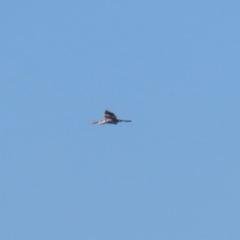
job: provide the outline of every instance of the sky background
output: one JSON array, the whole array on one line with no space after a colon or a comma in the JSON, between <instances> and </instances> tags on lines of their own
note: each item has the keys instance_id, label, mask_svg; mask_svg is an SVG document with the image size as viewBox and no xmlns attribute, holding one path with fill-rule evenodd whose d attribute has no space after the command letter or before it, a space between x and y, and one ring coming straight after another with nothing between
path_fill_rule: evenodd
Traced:
<instances>
[{"instance_id":1,"label":"sky background","mask_svg":"<svg viewBox=\"0 0 240 240\"><path fill-rule=\"evenodd\" d=\"M240 107L240 1L202 0L178 0L148 1L142 0L104 1L16 1L12 0L0 3L0 160L0 240L166 240L235 240L240 239ZM90 125L90 121L102 119L105 109L112 111L121 119L131 119L133 123L123 123L116 125Z\"/></svg>"}]
</instances>

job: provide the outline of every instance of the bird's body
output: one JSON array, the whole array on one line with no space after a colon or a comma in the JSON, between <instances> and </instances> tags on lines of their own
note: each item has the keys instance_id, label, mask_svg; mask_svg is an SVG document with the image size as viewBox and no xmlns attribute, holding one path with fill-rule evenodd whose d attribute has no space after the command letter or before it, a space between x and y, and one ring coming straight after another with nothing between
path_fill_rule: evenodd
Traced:
<instances>
[{"instance_id":1,"label":"bird's body","mask_svg":"<svg viewBox=\"0 0 240 240\"><path fill-rule=\"evenodd\" d=\"M101 124L99 125L108 124L117 124L119 122L131 122L131 120L123 120L117 119L117 118L114 113L111 112L107 110L105 112L104 119L102 120L91 122L91 124Z\"/></svg>"}]
</instances>

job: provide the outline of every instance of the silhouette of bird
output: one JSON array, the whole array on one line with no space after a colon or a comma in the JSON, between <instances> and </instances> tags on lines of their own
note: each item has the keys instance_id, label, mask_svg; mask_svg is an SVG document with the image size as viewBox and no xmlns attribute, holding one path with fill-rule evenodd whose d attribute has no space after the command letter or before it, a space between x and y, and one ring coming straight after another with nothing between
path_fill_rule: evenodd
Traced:
<instances>
[{"instance_id":1,"label":"silhouette of bird","mask_svg":"<svg viewBox=\"0 0 240 240\"><path fill-rule=\"evenodd\" d=\"M120 122L131 122L131 120L123 120L117 119L116 115L113 113L107 110L105 112L104 119L102 120L91 122L91 124L117 124Z\"/></svg>"}]
</instances>

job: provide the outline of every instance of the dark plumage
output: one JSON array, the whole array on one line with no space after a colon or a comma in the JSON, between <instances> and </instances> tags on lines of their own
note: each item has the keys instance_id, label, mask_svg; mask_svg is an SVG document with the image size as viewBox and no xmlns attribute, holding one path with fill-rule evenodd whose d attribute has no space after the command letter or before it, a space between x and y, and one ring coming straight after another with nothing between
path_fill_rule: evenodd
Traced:
<instances>
[{"instance_id":1,"label":"dark plumage","mask_svg":"<svg viewBox=\"0 0 240 240\"><path fill-rule=\"evenodd\" d=\"M91 124L97 124L95 123L102 124L117 124L119 122L131 122L131 120L123 120L117 119L117 118L115 114L107 110L105 112L104 118L105 116L104 120L102 120L91 122Z\"/></svg>"}]
</instances>

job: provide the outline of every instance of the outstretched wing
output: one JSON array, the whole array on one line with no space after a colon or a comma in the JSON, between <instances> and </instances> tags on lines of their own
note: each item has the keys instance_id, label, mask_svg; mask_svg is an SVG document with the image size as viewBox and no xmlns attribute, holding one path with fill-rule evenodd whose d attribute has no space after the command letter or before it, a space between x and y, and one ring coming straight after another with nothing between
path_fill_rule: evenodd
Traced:
<instances>
[{"instance_id":1,"label":"outstretched wing","mask_svg":"<svg viewBox=\"0 0 240 240\"><path fill-rule=\"evenodd\" d=\"M111 112L107 110L105 112L105 119L117 120L117 119L114 113Z\"/></svg>"}]
</instances>

